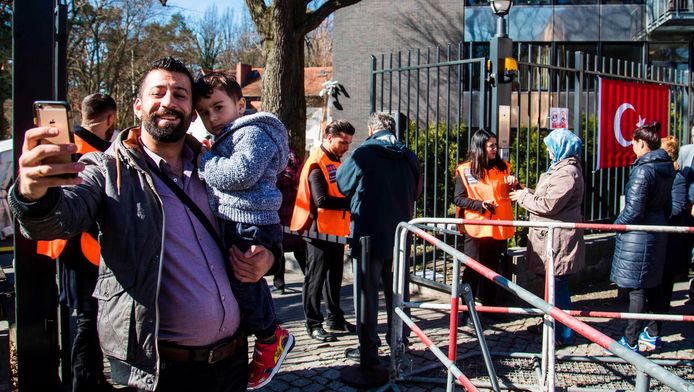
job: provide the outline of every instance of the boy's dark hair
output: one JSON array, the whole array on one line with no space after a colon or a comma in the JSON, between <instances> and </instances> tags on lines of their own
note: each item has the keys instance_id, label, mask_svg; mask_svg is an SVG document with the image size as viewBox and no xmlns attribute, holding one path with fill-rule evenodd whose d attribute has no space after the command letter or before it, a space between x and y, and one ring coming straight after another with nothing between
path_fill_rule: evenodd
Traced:
<instances>
[{"instance_id":1,"label":"boy's dark hair","mask_svg":"<svg viewBox=\"0 0 694 392\"><path fill-rule=\"evenodd\" d=\"M324 134L326 136L329 134L335 137L339 137L341 133L349 135L355 135L355 129L352 124L345 120L334 120L328 124L325 129Z\"/></svg>"},{"instance_id":2,"label":"boy's dark hair","mask_svg":"<svg viewBox=\"0 0 694 392\"><path fill-rule=\"evenodd\" d=\"M99 93L95 93L84 98L81 104L81 113L83 118L89 120L100 120L112 112L116 112L117 108L116 103L112 97L106 94Z\"/></svg>"},{"instance_id":3,"label":"boy's dark hair","mask_svg":"<svg viewBox=\"0 0 694 392\"><path fill-rule=\"evenodd\" d=\"M222 90L232 99L237 102L243 97L242 89L236 80L234 76L224 72L215 71L198 78L193 85L193 97L195 105L201 98L209 98L216 87Z\"/></svg>"},{"instance_id":4,"label":"boy's dark hair","mask_svg":"<svg viewBox=\"0 0 694 392\"><path fill-rule=\"evenodd\" d=\"M659 122L655 121L653 123L639 127L634 131L633 138L635 140L643 140L651 151L659 149L661 145L660 126Z\"/></svg>"},{"instance_id":5,"label":"boy's dark hair","mask_svg":"<svg viewBox=\"0 0 694 392\"><path fill-rule=\"evenodd\" d=\"M152 62L149 67L146 71L142 76L139 82L139 94L141 98L143 91L142 90L144 81L150 72L157 70L166 70L166 71L184 74L189 80L192 88L193 84L193 79L192 75L184 63L170 56L163 58L159 59Z\"/></svg>"}]
</instances>

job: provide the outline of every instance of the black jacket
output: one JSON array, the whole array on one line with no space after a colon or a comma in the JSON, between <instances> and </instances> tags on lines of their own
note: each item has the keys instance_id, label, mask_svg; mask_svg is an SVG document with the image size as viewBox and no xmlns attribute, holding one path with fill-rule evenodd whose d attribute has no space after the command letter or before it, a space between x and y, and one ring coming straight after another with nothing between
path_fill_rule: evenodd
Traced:
<instances>
[{"instance_id":1,"label":"black jacket","mask_svg":"<svg viewBox=\"0 0 694 392\"><path fill-rule=\"evenodd\" d=\"M692 204L694 201L694 168L690 167L686 167L677 171L674 180L672 190L672 208L670 220L671 224L690 226L692 222L691 211Z\"/></svg>"},{"instance_id":2,"label":"black jacket","mask_svg":"<svg viewBox=\"0 0 694 392\"><path fill-rule=\"evenodd\" d=\"M394 238L395 230L399 222L411 220L413 213L415 200L419 197L422 189L421 169L416 155L403 144L395 139L394 135L388 131L379 131L369 138L359 147L352 154L337 170L337 184L340 192L351 199L350 209L351 215L351 255L356 258L360 257L361 248L358 239L363 236L371 236L371 257L384 259L391 258L393 254Z\"/></svg>"},{"instance_id":3,"label":"black jacket","mask_svg":"<svg viewBox=\"0 0 694 392\"><path fill-rule=\"evenodd\" d=\"M671 192L675 173L672 161L662 148L645 154L634 162L630 176L625 188L625 207L616 220L615 224L665 225L670 216L672 204ZM667 234L635 231L617 234L610 280L623 288L647 288L657 286L661 281L667 243Z\"/></svg>"}]
</instances>

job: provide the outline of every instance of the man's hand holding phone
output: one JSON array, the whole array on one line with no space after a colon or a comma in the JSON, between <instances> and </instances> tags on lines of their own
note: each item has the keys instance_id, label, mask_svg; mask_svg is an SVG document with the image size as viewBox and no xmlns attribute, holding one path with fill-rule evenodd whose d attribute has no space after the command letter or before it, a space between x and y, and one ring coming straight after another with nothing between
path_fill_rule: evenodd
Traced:
<instances>
[{"instance_id":1,"label":"man's hand holding phone","mask_svg":"<svg viewBox=\"0 0 694 392\"><path fill-rule=\"evenodd\" d=\"M50 127L38 127L26 131L22 150L22 154L19 158L18 192L25 199L31 201L37 200L44 196L49 188L67 185L78 185L83 180L76 175L85 169L84 164L70 161L70 157L78 151L74 143L62 144L41 143L42 140L55 137L59 134L58 129ZM68 163L44 163L47 157L50 162L52 157L67 157Z\"/></svg>"}]
</instances>

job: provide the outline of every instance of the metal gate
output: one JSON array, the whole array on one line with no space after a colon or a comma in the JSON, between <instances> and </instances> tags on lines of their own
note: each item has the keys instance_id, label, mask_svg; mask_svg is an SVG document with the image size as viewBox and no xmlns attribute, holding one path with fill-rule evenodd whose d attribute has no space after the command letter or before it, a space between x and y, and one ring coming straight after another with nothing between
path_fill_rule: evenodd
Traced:
<instances>
[{"instance_id":1,"label":"metal gate","mask_svg":"<svg viewBox=\"0 0 694 392\"><path fill-rule=\"evenodd\" d=\"M669 132L685 144L690 142L692 80L688 71L678 70L572 52L560 53L556 56L545 55L547 47L516 43L515 51L519 54L518 75L512 83L510 151L510 159L514 172L524 184L534 187L540 175L550 165L542 139L548 132L548 115L550 107L565 107L569 109L569 125L584 142L583 162L585 183L584 217L587 222L611 222L619 212L621 195L628 176L628 168L593 170L598 138L598 77L667 85L670 89ZM480 128L489 128L490 120L491 85L488 76L485 57L465 58L468 51L463 43L430 49L401 51L371 57L370 99L371 111L392 112L398 124L399 137L418 155L424 174L424 193L416 205L416 217L453 217L455 212L453 201L455 167L465 159L472 133ZM447 255L421 251L417 258L413 280L447 290L450 286L450 259ZM454 236L448 236L453 245L458 245ZM516 211L514 219L525 218Z\"/></svg>"}]
</instances>

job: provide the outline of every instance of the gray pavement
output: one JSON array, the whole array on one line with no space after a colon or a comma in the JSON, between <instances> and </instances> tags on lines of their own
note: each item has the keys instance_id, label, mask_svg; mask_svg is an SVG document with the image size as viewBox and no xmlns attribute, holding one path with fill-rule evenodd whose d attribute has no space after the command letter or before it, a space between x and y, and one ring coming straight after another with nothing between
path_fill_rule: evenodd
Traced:
<instances>
[{"instance_id":1,"label":"gray pavement","mask_svg":"<svg viewBox=\"0 0 694 392\"><path fill-rule=\"evenodd\" d=\"M356 391L340 380L341 369L356 364L344 357L345 349L358 346L356 334L338 333L338 342L322 343L309 338L305 330L301 300L301 288L303 276L299 270L288 270L286 275L287 289L285 294L273 293L277 310L284 327L290 330L296 338L296 344L279 373L271 383L261 390L282 392L301 391ZM634 369L629 365L592 362L572 362L557 360L557 386L573 386L615 391L633 389ZM541 349L541 338L526 331L527 327L537 322L537 317L504 316L499 320L483 319L486 340L492 352L539 353ZM694 325L672 322L663 324L664 349L646 354L649 358L689 360L694 359ZM488 380L474 331L470 327L460 326L457 355L466 359L459 361L460 369L474 381L483 382ZM575 309L622 311L627 307L618 301L616 288L605 283L590 287L579 288L578 293L572 297ZM500 381L534 385L536 380L532 359L495 355L495 367ZM413 318L438 347L446 353L449 321L447 312L421 309L412 309ZM397 389L408 391L444 391L445 371L439 366L419 376L438 377L441 382L397 382ZM408 357L411 361L411 369L420 369L436 363L433 355L416 337L412 337ZM604 349L579 336L575 345L558 350L557 355L604 356ZM620 338L624 325L624 320L582 319L613 338ZM342 304L348 320L354 322L351 277L346 276L343 286ZM677 298L671 310L672 314L694 314L694 305L684 303L685 284L681 283L676 289ZM694 371L690 365L670 367L673 372L694 383ZM382 299L378 331L383 340L385 332L385 310ZM385 366L390 353L386 345L380 351ZM650 390L665 390L656 383L652 381ZM420 296L419 301L435 299ZM448 303L445 299L440 298L435 302Z\"/></svg>"}]
</instances>

